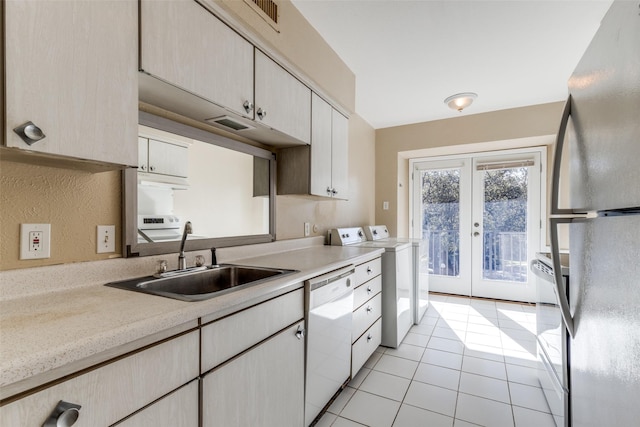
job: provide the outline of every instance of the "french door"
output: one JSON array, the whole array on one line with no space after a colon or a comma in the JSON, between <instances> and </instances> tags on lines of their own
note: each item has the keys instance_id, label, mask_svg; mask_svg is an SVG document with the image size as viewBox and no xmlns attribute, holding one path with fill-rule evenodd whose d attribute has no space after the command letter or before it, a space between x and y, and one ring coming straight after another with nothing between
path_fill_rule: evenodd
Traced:
<instances>
[{"instance_id":1,"label":"french door","mask_svg":"<svg viewBox=\"0 0 640 427\"><path fill-rule=\"evenodd\" d=\"M528 268L529 262L540 249L541 223L541 183L542 179L541 150L533 151L513 150L506 152L448 157L413 162L412 237L429 239L429 252L430 291L518 301L533 301L535 292Z\"/></svg>"}]
</instances>

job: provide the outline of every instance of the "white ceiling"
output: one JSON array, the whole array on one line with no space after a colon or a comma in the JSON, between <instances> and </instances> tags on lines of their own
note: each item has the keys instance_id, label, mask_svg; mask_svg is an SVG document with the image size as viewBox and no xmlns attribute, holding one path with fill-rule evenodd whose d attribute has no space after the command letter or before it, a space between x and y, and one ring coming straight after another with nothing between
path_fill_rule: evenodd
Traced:
<instances>
[{"instance_id":1,"label":"white ceiling","mask_svg":"<svg viewBox=\"0 0 640 427\"><path fill-rule=\"evenodd\" d=\"M444 0L292 0L292 2L356 75L356 112L376 129L393 126L563 100L567 97L567 81L598 27L612 0ZM462 113L449 109L443 102L446 97L459 92L476 92L479 98Z\"/></svg>"}]
</instances>

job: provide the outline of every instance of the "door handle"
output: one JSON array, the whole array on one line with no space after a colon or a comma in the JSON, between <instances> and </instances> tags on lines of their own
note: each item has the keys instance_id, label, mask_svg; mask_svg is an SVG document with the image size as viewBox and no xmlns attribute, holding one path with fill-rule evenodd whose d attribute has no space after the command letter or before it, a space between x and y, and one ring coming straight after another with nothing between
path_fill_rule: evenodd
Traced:
<instances>
[{"instance_id":1,"label":"door handle","mask_svg":"<svg viewBox=\"0 0 640 427\"><path fill-rule=\"evenodd\" d=\"M567 298L566 293L563 289L562 282L561 265L560 261L558 233L557 226L562 223L569 224L572 222L572 218L550 218L550 227L551 249L552 261L555 289L564 322L569 333L572 338L574 337L574 323L570 311L569 303Z\"/></svg>"},{"instance_id":2,"label":"door handle","mask_svg":"<svg viewBox=\"0 0 640 427\"><path fill-rule=\"evenodd\" d=\"M556 139L553 162L551 193L551 203L550 214L553 215L574 214L571 209L561 209L559 206L559 190L560 171L562 155L565 139L566 130L571 114L571 95L569 95L564 107L558 132Z\"/></svg>"}]
</instances>

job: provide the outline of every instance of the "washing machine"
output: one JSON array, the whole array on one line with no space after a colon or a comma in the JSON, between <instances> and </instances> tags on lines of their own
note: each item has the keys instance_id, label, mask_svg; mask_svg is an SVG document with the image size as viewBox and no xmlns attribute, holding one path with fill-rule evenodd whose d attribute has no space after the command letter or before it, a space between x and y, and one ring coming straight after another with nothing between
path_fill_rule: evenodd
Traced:
<instances>
[{"instance_id":1,"label":"washing machine","mask_svg":"<svg viewBox=\"0 0 640 427\"><path fill-rule=\"evenodd\" d=\"M382 241L408 243L412 244L412 264L411 268L413 280L413 291L414 295L413 304L413 320L415 325L419 324L428 309L429 301L429 243L428 239L405 238L398 238L390 237L386 225L373 225L363 227L366 236L369 241Z\"/></svg>"},{"instance_id":2,"label":"washing machine","mask_svg":"<svg viewBox=\"0 0 640 427\"><path fill-rule=\"evenodd\" d=\"M368 241L363 228L357 227L332 229L329 233L329 244L337 246L354 246L372 248L383 248L382 261L382 329L381 345L397 349L413 324L413 314L414 300L412 266L412 243L388 240L380 240Z\"/></svg>"}]
</instances>

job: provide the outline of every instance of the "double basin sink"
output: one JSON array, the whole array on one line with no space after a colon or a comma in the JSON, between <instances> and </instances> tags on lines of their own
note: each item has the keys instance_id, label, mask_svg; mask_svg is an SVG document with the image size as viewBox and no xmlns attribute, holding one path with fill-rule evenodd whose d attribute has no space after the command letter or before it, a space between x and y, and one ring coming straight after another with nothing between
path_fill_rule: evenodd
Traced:
<instances>
[{"instance_id":1,"label":"double basin sink","mask_svg":"<svg viewBox=\"0 0 640 427\"><path fill-rule=\"evenodd\" d=\"M115 282L107 283L107 286L166 297L184 301L200 301L212 298L231 291L248 287L298 271L292 270L264 267L245 266L232 264L222 264L217 266L200 267L184 270L171 271L157 276L147 276L139 278Z\"/></svg>"}]
</instances>

